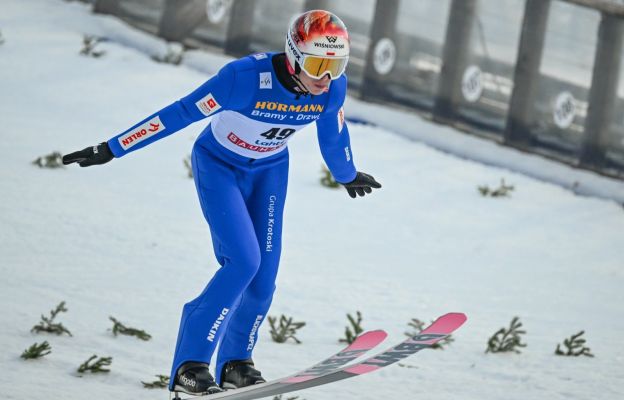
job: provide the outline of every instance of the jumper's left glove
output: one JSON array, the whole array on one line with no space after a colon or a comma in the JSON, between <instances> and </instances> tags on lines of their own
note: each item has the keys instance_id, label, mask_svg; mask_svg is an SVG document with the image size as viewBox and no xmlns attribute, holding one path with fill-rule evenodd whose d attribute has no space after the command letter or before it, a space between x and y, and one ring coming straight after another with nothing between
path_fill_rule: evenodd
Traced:
<instances>
[{"instance_id":1,"label":"jumper's left glove","mask_svg":"<svg viewBox=\"0 0 624 400\"><path fill-rule=\"evenodd\" d=\"M114 156L107 142L103 142L95 146L88 147L82 150L71 153L63 156L62 159L63 164L66 165L73 163L77 163L82 167L103 164L112 160Z\"/></svg>"},{"instance_id":2,"label":"jumper's left glove","mask_svg":"<svg viewBox=\"0 0 624 400\"><path fill-rule=\"evenodd\" d=\"M373 188L378 189L382 187L372 176L362 172L357 172L355 179L349 183L343 184L351 198L355 198L359 195L361 197L365 195L365 193L370 194Z\"/></svg>"}]
</instances>

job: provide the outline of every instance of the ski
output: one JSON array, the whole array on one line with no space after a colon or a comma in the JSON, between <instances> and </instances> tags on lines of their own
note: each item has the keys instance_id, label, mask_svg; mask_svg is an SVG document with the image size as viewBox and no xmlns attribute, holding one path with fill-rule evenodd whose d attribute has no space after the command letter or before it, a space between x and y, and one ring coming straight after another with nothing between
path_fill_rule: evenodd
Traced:
<instances>
[{"instance_id":1,"label":"ski","mask_svg":"<svg viewBox=\"0 0 624 400\"><path fill-rule=\"evenodd\" d=\"M233 389L220 393L209 395L195 396L184 399L174 396L173 400L213 400L226 398L232 400L234 395L245 395L252 396L247 398L258 398L252 395L261 389L266 390L273 390L282 385L285 380L299 376L316 376L328 374L339 369L375 347L382 342L387 337L387 333L382 330L375 330L366 332L360 335L349 345L345 348L324 360L296 374L283 378L270 381L265 383L237 389Z\"/></svg>"},{"instance_id":2,"label":"ski","mask_svg":"<svg viewBox=\"0 0 624 400\"><path fill-rule=\"evenodd\" d=\"M314 387L361 375L386 367L431 346L449 335L461 326L466 320L466 316L461 313L449 313L440 317L423 331L388 349L374 356L349 366L331 368L311 368L286 378L280 379L266 383L247 387L212 395L195 397L196 400L214 400L218 399L235 400L250 400L277 395Z\"/></svg>"}]
</instances>

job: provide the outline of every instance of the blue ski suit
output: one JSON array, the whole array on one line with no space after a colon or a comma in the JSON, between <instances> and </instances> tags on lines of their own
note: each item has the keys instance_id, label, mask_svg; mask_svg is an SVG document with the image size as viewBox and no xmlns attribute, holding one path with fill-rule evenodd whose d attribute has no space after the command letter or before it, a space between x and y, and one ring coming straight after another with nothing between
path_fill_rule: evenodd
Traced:
<instances>
[{"instance_id":1,"label":"blue ski suit","mask_svg":"<svg viewBox=\"0 0 624 400\"><path fill-rule=\"evenodd\" d=\"M221 266L198 297L184 305L171 373L171 386L177 369L184 363L190 361L209 363L219 343L215 378L220 381L221 369L227 361L249 359L258 338L258 329L267 314L273 296L281 249L282 220L288 179L288 152L286 144L295 132L315 121L322 156L337 182L346 183L356 178L356 171L351 153L348 129L344 121L343 105L347 84L345 75L331 82L329 91L317 96L299 96L286 89L279 81L271 61L275 53L259 53L228 63L212 78L188 95L143 120L128 130L107 141L115 157L120 157L169 135L195 122L210 116L212 120L195 142L192 152L192 169L202 211L209 225L216 259Z\"/></svg>"}]
</instances>

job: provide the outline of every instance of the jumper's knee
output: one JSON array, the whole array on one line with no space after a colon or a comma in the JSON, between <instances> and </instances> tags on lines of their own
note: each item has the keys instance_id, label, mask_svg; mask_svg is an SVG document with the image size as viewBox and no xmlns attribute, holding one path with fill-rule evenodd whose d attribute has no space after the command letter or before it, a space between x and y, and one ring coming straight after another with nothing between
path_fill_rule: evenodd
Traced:
<instances>
[{"instance_id":1,"label":"jumper's knee","mask_svg":"<svg viewBox=\"0 0 624 400\"><path fill-rule=\"evenodd\" d=\"M245 296L252 299L259 304L265 304L270 305L274 293L276 288L274 282L266 283L259 283L254 280L246 289Z\"/></svg>"},{"instance_id":2,"label":"jumper's knee","mask_svg":"<svg viewBox=\"0 0 624 400\"><path fill-rule=\"evenodd\" d=\"M230 262L226 264L226 268L231 268L236 275L243 281L251 282L257 273L261 263L261 254L258 245L251 245L247 244L240 247L235 254L232 254L228 261Z\"/></svg>"}]
</instances>

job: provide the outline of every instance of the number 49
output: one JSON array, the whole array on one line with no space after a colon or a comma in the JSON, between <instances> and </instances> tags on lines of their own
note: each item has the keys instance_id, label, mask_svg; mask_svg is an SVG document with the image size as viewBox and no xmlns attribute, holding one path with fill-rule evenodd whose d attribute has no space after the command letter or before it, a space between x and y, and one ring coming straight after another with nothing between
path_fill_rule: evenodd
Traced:
<instances>
[{"instance_id":1,"label":"number 49","mask_svg":"<svg viewBox=\"0 0 624 400\"><path fill-rule=\"evenodd\" d=\"M284 140L294 133L297 130L290 128L285 128L281 129L276 127L265 132L260 134L262 136L269 140L273 140L275 139L280 140Z\"/></svg>"}]
</instances>

